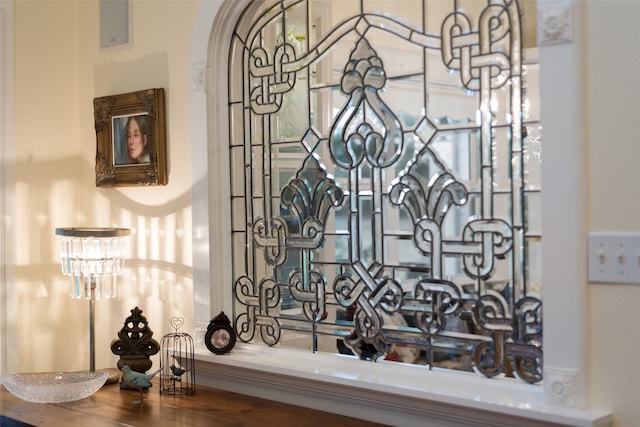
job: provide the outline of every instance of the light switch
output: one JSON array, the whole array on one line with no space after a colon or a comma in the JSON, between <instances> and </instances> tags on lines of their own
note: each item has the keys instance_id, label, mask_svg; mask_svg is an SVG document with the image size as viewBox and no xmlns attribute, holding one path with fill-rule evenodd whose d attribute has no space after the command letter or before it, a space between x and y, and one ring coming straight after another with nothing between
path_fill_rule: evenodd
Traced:
<instances>
[{"instance_id":1,"label":"light switch","mask_svg":"<svg viewBox=\"0 0 640 427\"><path fill-rule=\"evenodd\" d=\"M588 279L592 282L615 283L640 283L640 233L630 233L616 232L612 233L600 232L594 232L589 234L588 263Z\"/></svg>"}]
</instances>

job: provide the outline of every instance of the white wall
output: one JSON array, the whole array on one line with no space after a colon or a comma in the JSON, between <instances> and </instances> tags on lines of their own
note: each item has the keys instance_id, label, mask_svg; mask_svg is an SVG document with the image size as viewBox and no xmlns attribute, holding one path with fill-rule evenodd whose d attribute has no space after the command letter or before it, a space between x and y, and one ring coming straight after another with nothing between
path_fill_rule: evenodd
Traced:
<instances>
[{"instance_id":1,"label":"white wall","mask_svg":"<svg viewBox=\"0 0 640 427\"><path fill-rule=\"evenodd\" d=\"M18 364L17 352L6 343L13 343L17 341L16 321L17 317L17 293L15 289L15 254L8 242L15 242L15 232L13 223L15 216L15 143L14 78L14 47L13 0L0 0L0 162L2 169L0 176L0 214L2 218L0 225L0 367L3 372L15 368Z\"/></svg>"},{"instance_id":2,"label":"white wall","mask_svg":"<svg viewBox=\"0 0 640 427\"><path fill-rule=\"evenodd\" d=\"M88 302L69 299L66 278L61 275L58 258L58 243L54 233L55 227L78 226L120 226L132 229L127 273L120 279L119 299L98 301L96 305L96 367L114 367L118 358L110 352L110 344L134 307L139 306L146 317L157 341L171 330L170 318L180 315L187 320L184 332L191 332L192 302L190 141L187 102L189 80L188 55L192 29L199 1L131 1L131 35L129 44L106 49L99 48L99 1L15 1L17 210L16 226L17 288L19 293L18 330L19 342L13 350L19 352L19 371L71 370L88 368ZM169 183L165 186L138 188L95 188L95 142L93 98L155 87L165 88L169 171Z\"/></svg>"},{"instance_id":3,"label":"white wall","mask_svg":"<svg viewBox=\"0 0 640 427\"><path fill-rule=\"evenodd\" d=\"M640 17L640 0L591 0L587 2L585 21L588 27L585 72L587 81L588 121L585 125L588 137L584 147L588 152L589 212L589 227L591 231L640 231L640 144L638 140L638 125L640 90L637 79L640 72L640 50L638 44L637 24ZM640 379L636 358L640 349L640 335L637 315L640 298L640 285L591 284L589 308L591 316L585 327L590 330L591 396L594 404L610 408L614 411L614 426L636 426L640 417L637 389Z\"/></svg>"}]
</instances>

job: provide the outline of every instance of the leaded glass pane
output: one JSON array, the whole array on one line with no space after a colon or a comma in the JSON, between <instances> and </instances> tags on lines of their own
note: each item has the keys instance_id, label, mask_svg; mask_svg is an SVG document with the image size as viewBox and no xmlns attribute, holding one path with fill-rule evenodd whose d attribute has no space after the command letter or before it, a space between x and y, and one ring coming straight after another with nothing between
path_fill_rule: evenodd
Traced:
<instances>
[{"instance_id":1,"label":"leaded glass pane","mask_svg":"<svg viewBox=\"0 0 640 427\"><path fill-rule=\"evenodd\" d=\"M251 4L238 22L230 51L229 92L233 232L234 320L240 340L258 344L289 346L312 351L338 352L373 361L401 361L425 366L474 371L489 377L503 374L534 383L542 379L542 314L540 272L541 227L539 219L541 143L538 94L538 64L524 46L536 46L522 31L522 23L529 15L516 0L268 0Z\"/></svg>"}]
</instances>

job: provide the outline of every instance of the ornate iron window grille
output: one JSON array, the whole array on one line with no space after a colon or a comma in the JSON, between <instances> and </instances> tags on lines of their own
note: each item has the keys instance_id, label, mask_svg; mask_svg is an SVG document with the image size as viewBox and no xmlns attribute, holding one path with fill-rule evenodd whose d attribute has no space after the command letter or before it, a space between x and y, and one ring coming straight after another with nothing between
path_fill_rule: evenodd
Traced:
<instances>
[{"instance_id":1,"label":"ornate iron window grille","mask_svg":"<svg viewBox=\"0 0 640 427\"><path fill-rule=\"evenodd\" d=\"M536 212L540 190L536 169L540 160L539 125L535 114L530 114L525 79L529 67L523 59L520 5L515 0L495 1L467 14L453 2L434 32L427 28L429 1L414 1L422 16L414 25L369 9L367 0L357 1L357 12L345 13L334 27L328 26L331 4L308 0L288 0L251 4L236 25L230 52L229 96L235 328L241 341L298 346L315 351L341 351L369 360L399 360L476 371L488 377L506 374L534 384L542 379L542 306L534 261L542 238ZM439 106L444 94L455 93L454 107Z\"/></svg>"}]
</instances>

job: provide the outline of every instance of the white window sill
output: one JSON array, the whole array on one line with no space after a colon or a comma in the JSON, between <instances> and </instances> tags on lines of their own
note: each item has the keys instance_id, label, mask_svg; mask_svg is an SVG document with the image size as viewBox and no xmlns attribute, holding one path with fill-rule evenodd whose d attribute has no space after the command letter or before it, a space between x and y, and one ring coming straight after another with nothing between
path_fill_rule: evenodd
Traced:
<instances>
[{"instance_id":1,"label":"white window sill","mask_svg":"<svg viewBox=\"0 0 640 427\"><path fill-rule=\"evenodd\" d=\"M612 420L608 411L575 409L545 404L543 385L529 385L516 380L488 379L464 372L428 370L421 366L399 364L395 362L380 362L375 365L350 357L333 354L315 354L287 349L238 344L230 354L218 356L204 350L196 350L196 383L203 385L337 413L391 425L424 426L427 418L432 426L528 426L561 425L593 427L608 426Z\"/></svg>"}]
</instances>

